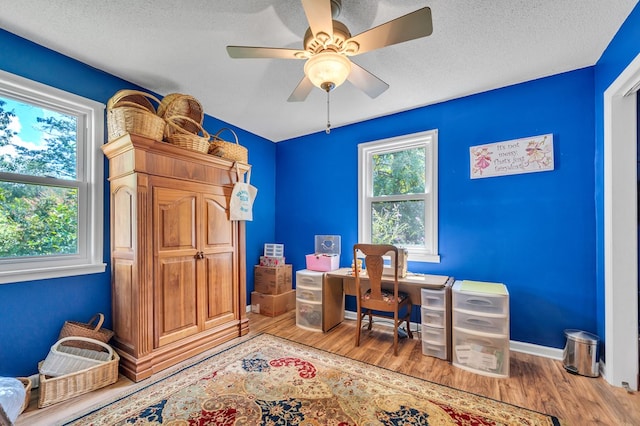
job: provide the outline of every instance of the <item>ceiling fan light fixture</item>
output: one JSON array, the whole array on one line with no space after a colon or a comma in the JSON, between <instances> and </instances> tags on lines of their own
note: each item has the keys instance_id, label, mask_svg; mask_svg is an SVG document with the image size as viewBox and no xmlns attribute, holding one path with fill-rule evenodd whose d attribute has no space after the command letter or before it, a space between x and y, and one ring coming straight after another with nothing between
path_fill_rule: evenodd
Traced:
<instances>
[{"instance_id":1,"label":"ceiling fan light fixture","mask_svg":"<svg viewBox=\"0 0 640 426\"><path fill-rule=\"evenodd\" d=\"M331 51L324 51L309 58L305 64L304 69L305 74L313 84L313 85L326 91L332 90L345 82L351 70L351 62L345 55Z\"/></svg>"}]
</instances>

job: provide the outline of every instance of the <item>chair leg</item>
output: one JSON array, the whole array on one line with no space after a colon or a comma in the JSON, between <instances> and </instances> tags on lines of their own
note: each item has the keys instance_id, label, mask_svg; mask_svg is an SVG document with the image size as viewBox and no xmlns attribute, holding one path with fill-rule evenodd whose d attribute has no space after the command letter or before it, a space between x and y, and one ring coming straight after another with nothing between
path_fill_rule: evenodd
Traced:
<instances>
[{"instance_id":1,"label":"chair leg","mask_svg":"<svg viewBox=\"0 0 640 426\"><path fill-rule=\"evenodd\" d=\"M398 327L400 324L396 313L396 317L394 319L394 356L398 356L398 341L399 340L398 333Z\"/></svg>"},{"instance_id":2,"label":"chair leg","mask_svg":"<svg viewBox=\"0 0 640 426\"><path fill-rule=\"evenodd\" d=\"M413 335L410 326L410 320L411 319L407 318L406 323L407 330L407 334L409 339L413 339Z\"/></svg>"},{"instance_id":3,"label":"chair leg","mask_svg":"<svg viewBox=\"0 0 640 426\"><path fill-rule=\"evenodd\" d=\"M360 343L360 332L361 328L362 316L360 310L358 310L357 313L357 318L356 335L355 346L358 347Z\"/></svg>"},{"instance_id":4,"label":"chair leg","mask_svg":"<svg viewBox=\"0 0 640 426\"><path fill-rule=\"evenodd\" d=\"M412 310L412 306L410 303L408 306L408 310L406 318L406 322L407 332L408 338L413 339L413 335L411 331L410 324L410 318Z\"/></svg>"},{"instance_id":5,"label":"chair leg","mask_svg":"<svg viewBox=\"0 0 640 426\"><path fill-rule=\"evenodd\" d=\"M372 330L372 311L370 310L368 310L369 317L368 330Z\"/></svg>"}]
</instances>

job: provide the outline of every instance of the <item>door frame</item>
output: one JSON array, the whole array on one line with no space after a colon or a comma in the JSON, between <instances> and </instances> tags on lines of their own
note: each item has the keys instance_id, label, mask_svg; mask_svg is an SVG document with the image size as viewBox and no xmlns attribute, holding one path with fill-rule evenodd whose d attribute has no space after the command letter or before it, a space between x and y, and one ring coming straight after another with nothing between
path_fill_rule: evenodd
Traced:
<instances>
[{"instance_id":1,"label":"door frame","mask_svg":"<svg viewBox=\"0 0 640 426\"><path fill-rule=\"evenodd\" d=\"M605 356L603 374L606 381L615 386L625 386L638 391L639 360L638 355L638 259L637 160L638 123L637 108L637 86L640 81L640 55L638 55L604 92L604 287L605 315Z\"/></svg>"}]
</instances>

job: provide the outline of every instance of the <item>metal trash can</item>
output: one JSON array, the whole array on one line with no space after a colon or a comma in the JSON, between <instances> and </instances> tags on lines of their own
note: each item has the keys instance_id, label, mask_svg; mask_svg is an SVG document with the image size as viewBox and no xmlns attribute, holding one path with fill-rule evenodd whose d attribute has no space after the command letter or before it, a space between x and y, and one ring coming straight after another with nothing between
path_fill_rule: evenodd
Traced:
<instances>
[{"instance_id":1,"label":"metal trash can","mask_svg":"<svg viewBox=\"0 0 640 426\"><path fill-rule=\"evenodd\" d=\"M599 360L598 347L599 337L595 335L581 330L568 329L563 332L567 339L563 355L563 363L564 367L568 372L589 377L599 377Z\"/></svg>"}]
</instances>

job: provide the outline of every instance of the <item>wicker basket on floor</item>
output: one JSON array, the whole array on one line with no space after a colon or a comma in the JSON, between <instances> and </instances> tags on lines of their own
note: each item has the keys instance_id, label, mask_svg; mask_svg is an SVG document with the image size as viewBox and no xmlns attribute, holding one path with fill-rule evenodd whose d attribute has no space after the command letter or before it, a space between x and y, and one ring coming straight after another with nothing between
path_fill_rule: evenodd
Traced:
<instances>
[{"instance_id":1,"label":"wicker basket on floor","mask_svg":"<svg viewBox=\"0 0 640 426\"><path fill-rule=\"evenodd\" d=\"M100 365L111 360L113 355L113 349L108 345L97 340L83 337L67 337L57 341L51 348L46 358L39 367L39 372L46 376L58 377L69 374L92 367ZM79 341L92 343L95 347L99 347L100 350L87 349L63 345L68 341Z\"/></svg>"},{"instance_id":2,"label":"wicker basket on floor","mask_svg":"<svg viewBox=\"0 0 640 426\"><path fill-rule=\"evenodd\" d=\"M138 135L160 141L163 137L166 125L164 119L156 114L156 110L151 101L152 99L157 105L161 102L152 95L144 92L132 90L120 90L107 102L107 117L108 139L112 140L122 136L127 133Z\"/></svg>"},{"instance_id":3,"label":"wicker basket on floor","mask_svg":"<svg viewBox=\"0 0 640 426\"><path fill-rule=\"evenodd\" d=\"M209 148L209 153L227 159L240 162L248 165L248 149L239 144L237 135L232 129L226 128L221 128L212 138ZM235 143L228 142L219 137L220 134L226 130L230 132L234 135Z\"/></svg>"},{"instance_id":4,"label":"wicker basket on floor","mask_svg":"<svg viewBox=\"0 0 640 426\"><path fill-rule=\"evenodd\" d=\"M17 377L18 380L24 385L25 391L25 400L21 408L20 413L24 412L28 407L30 402L32 386L32 383L30 379L26 377Z\"/></svg>"},{"instance_id":5,"label":"wicker basket on floor","mask_svg":"<svg viewBox=\"0 0 640 426\"><path fill-rule=\"evenodd\" d=\"M191 118L183 116L175 116L167 118L167 126L173 130L166 136L166 140L170 143L183 148L201 152L207 153L209 148L209 141L210 137L209 133ZM185 129L179 124L181 122L187 122L197 127L196 133L193 133Z\"/></svg>"},{"instance_id":6,"label":"wicker basket on floor","mask_svg":"<svg viewBox=\"0 0 640 426\"><path fill-rule=\"evenodd\" d=\"M114 351L110 352L111 359L81 370L55 377L39 373L39 387L38 408L46 407L109 385L118 381L118 375L119 355ZM39 370L43 367L44 361L39 363ZM97 344L101 344L101 342L93 341Z\"/></svg>"},{"instance_id":7,"label":"wicker basket on floor","mask_svg":"<svg viewBox=\"0 0 640 426\"><path fill-rule=\"evenodd\" d=\"M65 322L58 336L58 340L68 337L85 337L97 340L107 344L114 334L113 331L103 328L104 316L102 313L98 313L90 319L88 323L83 323L75 321L65 321ZM74 340L65 342L65 346L71 346L88 349L101 350L101 347L93 344L92 343L79 340Z\"/></svg>"},{"instance_id":8,"label":"wicker basket on floor","mask_svg":"<svg viewBox=\"0 0 640 426\"><path fill-rule=\"evenodd\" d=\"M198 100L192 96L178 93L173 93L164 97L159 104L157 112L159 116L167 120L173 117L173 122L183 129L191 133L198 133L203 122L204 116L204 111L202 106ZM177 131L171 126L165 127L165 137ZM190 120L181 119L176 117L188 117Z\"/></svg>"}]
</instances>

